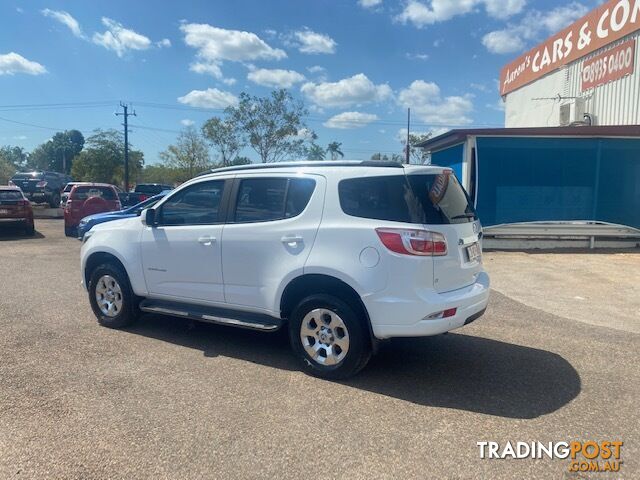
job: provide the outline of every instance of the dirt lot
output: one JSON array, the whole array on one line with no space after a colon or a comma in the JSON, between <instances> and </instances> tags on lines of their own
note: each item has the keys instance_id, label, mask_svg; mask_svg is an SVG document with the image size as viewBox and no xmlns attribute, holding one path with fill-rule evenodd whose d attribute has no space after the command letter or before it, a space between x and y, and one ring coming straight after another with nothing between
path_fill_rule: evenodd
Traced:
<instances>
[{"instance_id":1,"label":"dirt lot","mask_svg":"<svg viewBox=\"0 0 640 480\"><path fill-rule=\"evenodd\" d=\"M306 376L298 370L283 334L264 334L147 315L127 331L110 330L97 326L79 281L79 241L64 238L60 220L39 220L37 238L25 240L18 235L0 235L0 479L9 478L123 478L363 478L587 478L568 473L569 460L480 460L476 441L518 441L623 440L621 474L590 474L594 478L639 478L640 398L638 284L640 255L549 255L490 253L485 257L495 288L487 314L481 320L454 333L437 337L387 342L363 373L349 382L331 383Z\"/></svg>"}]
</instances>

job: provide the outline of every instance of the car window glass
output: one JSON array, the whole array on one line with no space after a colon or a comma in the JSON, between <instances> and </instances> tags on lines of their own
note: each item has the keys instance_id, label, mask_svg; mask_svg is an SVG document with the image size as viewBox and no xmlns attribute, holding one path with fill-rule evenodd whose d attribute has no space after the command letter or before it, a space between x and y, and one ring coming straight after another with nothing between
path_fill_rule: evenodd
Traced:
<instances>
[{"instance_id":1,"label":"car window glass","mask_svg":"<svg viewBox=\"0 0 640 480\"><path fill-rule=\"evenodd\" d=\"M0 200L22 200L23 196L21 192L16 190L0 190Z\"/></svg>"},{"instance_id":2,"label":"car window glass","mask_svg":"<svg viewBox=\"0 0 640 480\"><path fill-rule=\"evenodd\" d=\"M245 179L241 181L240 187L238 193L235 217L235 222L259 222L280 219L284 217L285 200L286 190L288 180L285 178L260 178L256 179Z\"/></svg>"},{"instance_id":3,"label":"car window glass","mask_svg":"<svg viewBox=\"0 0 640 480\"><path fill-rule=\"evenodd\" d=\"M186 188L180 191L168 199L161 207L160 220L160 224L165 225L185 225L214 224L219 222L220 206L224 185L224 181L212 181L210 182L202 182Z\"/></svg>"},{"instance_id":4,"label":"car window glass","mask_svg":"<svg viewBox=\"0 0 640 480\"><path fill-rule=\"evenodd\" d=\"M92 197L99 197L105 200L116 200L116 196L114 190L108 187L86 186L75 187L77 188L73 192L72 196L74 200L85 200Z\"/></svg>"},{"instance_id":5,"label":"car window glass","mask_svg":"<svg viewBox=\"0 0 640 480\"><path fill-rule=\"evenodd\" d=\"M285 212L285 218L290 218L299 215L306 207L315 188L315 182L313 179L305 178L297 178L290 180L287 196Z\"/></svg>"}]
</instances>

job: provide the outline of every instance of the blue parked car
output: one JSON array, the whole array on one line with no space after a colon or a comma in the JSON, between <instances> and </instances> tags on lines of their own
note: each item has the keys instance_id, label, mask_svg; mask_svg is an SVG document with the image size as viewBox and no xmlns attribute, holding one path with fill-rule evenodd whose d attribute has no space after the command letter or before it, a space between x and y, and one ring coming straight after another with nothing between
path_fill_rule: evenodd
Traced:
<instances>
[{"instance_id":1,"label":"blue parked car","mask_svg":"<svg viewBox=\"0 0 640 480\"><path fill-rule=\"evenodd\" d=\"M77 229L79 241L83 239L85 233L89 231L94 225L120 219L139 216L143 209L151 207L170 192L168 189L138 204L119 211L106 212L88 216L83 218L80 222Z\"/></svg>"}]
</instances>

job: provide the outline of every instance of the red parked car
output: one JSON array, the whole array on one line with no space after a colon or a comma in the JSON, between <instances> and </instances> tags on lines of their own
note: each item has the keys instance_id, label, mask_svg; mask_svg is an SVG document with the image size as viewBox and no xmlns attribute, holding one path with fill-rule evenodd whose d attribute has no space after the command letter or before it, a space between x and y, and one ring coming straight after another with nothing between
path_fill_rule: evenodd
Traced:
<instances>
[{"instance_id":1,"label":"red parked car","mask_svg":"<svg viewBox=\"0 0 640 480\"><path fill-rule=\"evenodd\" d=\"M66 236L77 236L77 228L82 218L91 215L105 212L121 210L121 205L116 188L113 185L101 183L81 183L73 186L64 209L65 231Z\"/></svg>"},{"instance_id":2,"label":"red parked car","mask_svg":"<svg viewBox=\"0 0 640 480\"><path fill-rule=\"evenodd\" d=\"M22 227L27 235L32 236L35 232L33 212L32 206L30 202L24 195L21 189L15 186L0 186L0 225L16 225Z\"/></svg>"}]
</instances>

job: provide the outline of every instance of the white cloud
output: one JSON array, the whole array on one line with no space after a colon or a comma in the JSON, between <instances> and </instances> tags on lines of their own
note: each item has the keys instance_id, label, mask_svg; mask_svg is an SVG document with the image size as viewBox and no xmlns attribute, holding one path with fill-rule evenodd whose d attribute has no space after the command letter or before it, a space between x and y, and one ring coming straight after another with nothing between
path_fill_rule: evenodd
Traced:
<instances>
[{"instance_id":1,"label":"white cloud","mask_svg":"<svg viewBox=\"0 0 640 480\"><path fill-rule=\"evenodd\" d=\"M248 73L247 79L255 83L264 86L274 88L291 88L296 83L302 82L305 78L302 74L292 70L276 69L254 69Z\"/></svg>"},{"instance_id":2,"label":"white cloud","mask_svg":"<svg viewBox=\"0 0 640 480\"><path fill-rule=\"evenodd\" d=\"M77 20L71 15L65 11L57 11L46 8L46 9L41 10L42 15L52 18L57 21L69 28L73 35L79 38L85 38L81 28Z\"/></svg>"},{"instance_id":3,"label":"white cloud","mask_svg":"<svg viewBox=\"0 0 640 480\"><path fill-rule=\"evenodd\" d=\"M456 16L466 14L471 12L477 7L482 5L489 16L502 19L507 18L522 11L526 4L526 0L432 0L428 1L408 0L405 4L403 11L394 19L404 24L410 23L419 28L436 23L446 21Z\"/></svg>"},{"instance_id":4,"label":"white cloud","mask_svg":"<svg viewBox=\"0 0 640 480\"><path fill-rule=\"evenodd\" d=\"M432 82L426 82L422 80L416 80L408 87L400 91L398 95L398 102L402 107L411 107L411 112L423 122L434 125L446 125L453 126L470 124L472 121L470 115L473 110L473 104L471 100L472 95L443 97L438 85Z\"/></svg>"},{"instance_id":5,"label":"white cloud","mask_svg":"<svg viewBox=\"0 0 640 480\"><path fill-rule=\"evenodd\" d=\"M0 54L0 75L13 75L17 73L22 73L32 75L39 75L47 72L46 68L38 62L31 61L20 55L14 52L12 52L5 54Z\"/></svg>"},{"instance_id":6,"label":"white cloud","mask_svg":"<svg viewBox=\"0 0 640 480\"><path fill-rule=\"evenodd\" d=\"M297 47L300 52L310 54L331 54L335 53L337 43L330 37L328 35L315 32L305 27L304 29L292 33L294 40L293 45Z\"/></svg>"},{"instance_id":7,"label":"white cloud","mask_svg":"<svg viewBox=\"0 0 640 480\"><path fill-rule=\"evenodd\" d=\"M94 33L92 40L95 44L100 45L109 50L113 50L119 57L123 57L129 50L145 50L151 47L152 43L149 38L130 29L125 28L121 23L106 17L102 17L102 24L108 28L104 33Z\"/></svg>"},{"instance_id":8,"label":"white cloud","mask_svg":"<svg viewBox=\"0 0 640 480\"><path fill-rule=\"evenodd\" d=\"M424 61L428 59L429 55L425 53L406 53L405 55L407 59L412 60L417 60Z\"/></svg>"},{"instance_id":9,"label":"white cloud","mask_svg":"<svg viewBox=\"0 0 640 480\"><path fill-rule=\"evenodd\" d=\"M325 72L325 68L321 66L316 65L314 66L308 67L307 70L311 73L323 73Z\"/></svg>"},{"instance_id":10,"label":"white cloud","mask_svg":"<svg viewBox=\"0 0 640 480\"><path fill-rule=\"evenodd\" d=\"M172 46L171 42L169 39L165 38L161 40L155 43L158 48L168 48Z\"/></svg>"},{"instance_id":11,"label":"white cloud","mask_svg":"<svg viewBox=\"0 0 640 480\"><path fill-rule=\"evenodd\" d=\"M177 99L180 103L195 107L208 108L225 108L228 106L237 104L238 100L236 96L229 92L219 90L215 88L209 88L205 90L193 90L185 95Z\"/></svg>"},{"instance_id":12,"label":"white cloud","mask_svg":"<svg viewBox=\"0 0 640 480\"><path fill-rule=\"evenodd\" d=\"M186 127L192 126L196 123L193 120L189 119L182 119L180 122L182 125Z\"/></svg>"},{"instance_id":13,"label":"white cloud","mask_svg":"<svg viewBox=\"0 0 640 480\"><path fill-rule=\"evenodd\" d=\"M311 101L317 105L323 107L345 107L373 102L379 102L387 99L392 96L392 89L386 84L376 85L363 74L361 73L351 77L343 79L337 82L331 82L315 83L309 82L304 84L301 88L302 93Z\"/></svg>"},{"instance_id":14,"label":"white cloud","mask_svg":"<svg viewBox=\"0 0 640 480\"><path fill-rule=\"evenodd\" d=\"M184 41L189 46L196 49L198 58L204 62L217 64L223 61L279 60L287 57L283 50L271 47L254 33L243 31L223 29L206 24L185 23L179 27L185 35Z\"/></svg>"},{"instance_id":15,"label":"white cloud","mask_svg":"<svg viewBox=\"0 0 640 480\"><path fill-rule=\"evenodd\" d=\"M214 78L221 79L223 78L223 74L219 64L215 63L206 63L196 62L198 63L193 63L189 66L189 70L201 74L207 74L213 76Z\"/></svg>"},{"instance_id":16,"label":"white cloud","mask_svg":"<svg viewBox=\"0 0 640 480\"><path fill-rule=\"evenodd\" d=\"M483 45L492 53L501 54L517 52L524 50L528 43L539 39L544 35L556 33L587 13L589 9L581 3L573 2L568 5L556 8L547 12L543 12L536 10L531 10L517 23L508 25L505 29L498 30L487 33L482 40Z\"/></svg>"},{"instance_id":17,"label":"white cloud","mask_svg":"<svg viewBox=\"0 0 640 480\"><path fill-rule=\"evenodd\" d=\"M378 120L377 115L353 111L349 111L338 114L332 117L323 124L326 128L343 129L351 129L364 127L374 121Z\"/></svg>"},{"instance_id":18,"label":"white cloud","mask_svg":"<svg viewBox=\"0 0 640 480\"><path fill-rule=\"evenodd\" d=\"M358 0L359 5L364 8L372 8L380 6L382 4L382 0Z\"/></svg>"}]
</instances>

